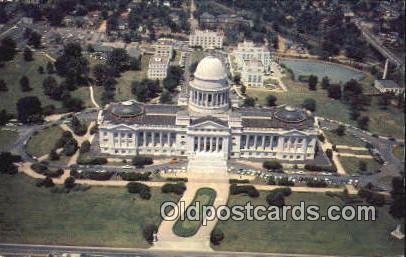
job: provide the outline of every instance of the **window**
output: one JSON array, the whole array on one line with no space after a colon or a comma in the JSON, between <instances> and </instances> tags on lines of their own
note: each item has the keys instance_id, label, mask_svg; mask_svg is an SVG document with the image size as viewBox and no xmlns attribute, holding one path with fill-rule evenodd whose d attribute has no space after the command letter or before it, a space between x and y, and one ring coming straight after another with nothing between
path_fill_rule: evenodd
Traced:
<instances>
[{"instance_id":1,"label":"window","mask_svg":"<svg viewBox=\"0 0 406 257\"><path fill-rule=\"evenodd\" d=\"M118 133L114 133L114 135L113 133L114 137L118 137Z\"/></svg>"}]
</instances>

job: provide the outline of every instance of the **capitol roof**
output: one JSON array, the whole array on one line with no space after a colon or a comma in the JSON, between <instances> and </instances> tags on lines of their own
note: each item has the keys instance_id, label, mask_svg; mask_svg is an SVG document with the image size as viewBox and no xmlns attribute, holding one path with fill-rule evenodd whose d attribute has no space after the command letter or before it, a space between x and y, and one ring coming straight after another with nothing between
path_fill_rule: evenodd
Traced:
<instances>
[{"instance_id":1,"label":"capitol roof","mask_svg":"<svg viewBox=\"0 0 406 257\"><path fill-rule=\"evenodd\" d=\"M227 75L227 74L224 67L222 63L218 58L211 56L207 56L201 60L197 66L196 70L194 74L195 78L197 78L203 80L219 80L226 79Z\"/></svg>"}]
</instances>

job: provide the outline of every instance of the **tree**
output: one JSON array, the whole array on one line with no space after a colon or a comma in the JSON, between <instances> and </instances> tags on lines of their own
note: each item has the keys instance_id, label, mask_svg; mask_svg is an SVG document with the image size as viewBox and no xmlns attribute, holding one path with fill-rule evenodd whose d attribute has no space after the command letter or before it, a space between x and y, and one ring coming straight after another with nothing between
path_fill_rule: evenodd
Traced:
<instances>
[{"instance_id":1,"label":"tree","mask_svg":"<svg viewBox=\"0 0 406 257\"><path fill-rule=\"evenodd\" d=\"M107 59L107 63L113 71L115 76L117 76L122 72L128 70L129 66L129 56L126 50L121 48L115 48L108 54Z\"/></svg>"},{"instance_id":2,"label":"tree","mask_svg":"<svg viewBox=\"0 0 406 257\"><path fill-rule=\"evenodd\" d=\"M358 163L358 167L360 171L364 172L367 171L367 163L364 161L360 160Z\"/></svg>"},{"instance_id":3,"label":"tree","mask_svg":"<svg viewBox=\"0 0 406 257\"><path fill-rule=\"evenodd\" d=\"M241 94L245 95L246 93L246 86L245 85L241 85L240 89L241 93Z\"/></svg>"},{"instance_id":4,"label":"tree","mask_svg":"<svg viewBox=\"0 0 406 257\"><path fill-rule=\"evenodd\" d=\"M30 83L28 77L27 78L24 74L24 76L22 76L19 82L20 82L20 86L22 91L25 92L31 91L33 89L30 87Z\"/></svg>"},{"instance_id":5,"label":"tree","mask_svg":"<svg viewBox=\"0 0 406 257\"><path fill-rule=\"evenodd\" d=\"M78 148L78 144L76 140L73 138L70 139L69 138L63 147L63 152L65 156L72 156L76 152Z\"/></svg>"},{"instance_id":6,"label":"tree","mask_svg":"<svg viewBox=\"0 0 406 257\"><path fill-rule=\"evenodd\" d=\"M59 86L55 78L51 76L47 76L44 80L43 82L43 86L44 94L48 96L52 99L56 100L60 100L62 96L63 92L63 88Z\"/></svg>"},{"instance_id":7,"label":"tree","mask_svg":"<svg viewBox=\"0 0 406 257\"><path fill-rule=\"evenodd\" d=\"M13 164L21 161L21 157L16 155L13 155L9 152L1 152L0 155L0 173L5 174L16 174L18 171L17 166Z\"/></svg>"},{"instance_id":8,"label":"tree","mask_svg":"<svg viewBox=\"0 0 406 257\"><path fill-rule=\"evenodd\" d=\"M210 238L210 240L213 245L219 245L224 238L224 233L218 228L214 228L211 233Z\"/></svg>"},{"instance_id":9,"label":"tree","mask_svg":"<svg viewBox=\"0 0 406 257\"><path fill-rule=\"evenodd\" d=\"M338 129L335 129L335 133L339 136L341 136L345 135L345 127L344 125L340 125L336 128Z\"/></svg>"},{"instance_id":10,"label":"tree","mask_svg":"<svg viewBox=\"0 0 406 257\"><path fill-rule=\"evenodd\" d=\"M277 97L273 95L268 95L266 99L268 107L269 106L276 106Z\"/></svg>"},{"instance_id":11,"label":"tree","mask_svg":"<svg viewBox=\"0 0 406 257\"><path fill-rule=\"evenodd\" d=\"M268 170L275 171L280 171L284 168L283 167L280 162L273 160L269 161L267 161L263 162L263 168Z\"/></svg>"},{"instance_id":12,"label":"tree","mask_svg":"<svg viewBox=\"0 0 406 257\"><path fill-rule=\"evenodd\" d=\"M129 68L132 70L141 70L141 63L140 58L138 58L132 57L131 59L130 57Z\"/></svg>"},{"instance_id":13,"label":"tree","mask_svg":"<svg viewBox=\"0 0 406 257\"><path fill-rule=\"evenodd\" d=\"M302 106L304 108L312 112L314 112L316 109L316 101L314 99L310 98L306 98L303 103Z\"/></svg>"},{"instance_id":14,"label":"tree","mask_svg":"<svg viewBox=\"0 0 406 257\"><path fill-rule=\"evenodd\" d=\"M0 80L0 92L4 92L8 91L8 88L6 83L5 80L1 79Z\"/></svg>"},{"instance_id":15,"label":"tree","mask_svg":"<svg viewBox=\"0 0 406 257\"><path fill-rule=\"evenodd\" d=\"M54 64L52 62L48 61L46 67L48 75L49 74L53 74L55 71Z\"/></svg>"},{"instance_id":16,"label":"tree","mask_svg":"<svg viewBox=\"0 0 406 257\"><path fill-rule=\"evenodd\" d=\"M153 234L156 233L157 233L158 229L157 225L153 224L148 224L143 227L143 236L145 240L149 243L152 243L154 238L153 239Z\"/></svg>"},{"instance_id":17,"label":"tree","mask_svg":"<svg viewBox=\"0 0 406 257\"><path fill-rule=\"evenodd\" d=\"M254 107L256 102L254 98L253 97L249 97L247 96L244 100L243 106L248 107Z\"/></svg>"},{"instance_id":18,"label":"tree","mask_svg":"<svg viewBox=\"0 0 406 257\"><path fill-rule=\"evenodd\" d=\"M62 97L62 101L63 105L68 111L72 112L76 112L80 111L84 109L83 102L80 98L74 97L70 97L72 96L68 95L64 97Z\"/></svg>"},{"instance_id":19,"label":"tree","mask_svg":"<svg viewBox=\"0 0 406 257\"><path fill-rule=\"evenodd\" d=\"M61 159L60 158L60 157L57 153L55 149L53 149L49 154L49 160L53 161Z\"/></svg>"},{"instance_id":20,"label":"tree","mask_svg":"<svg viewBox=\"0 0 406 257\"><path fill-rule=\"evenodd\" d=\"M309 90L315 91L316 90L317 90L318 77L313 75L310 75L308 80L308 84Z\"/></svg>"},{"instance_id":21,"label":"tree","mask_svg":"<svg viewBox=\"0 0 406 257\"><path fill-rule=\"evenodd\" d=\"M80 153L85 153L90 151L91 144L90 144L89 140L84 140L86 141L83 141L80 147Z\"/></svg>"},{"instance_id":22,"label":"tree","mask_svg":"<svg viewBox=\"0 0 406 257\"><path fill-rule=\"evenodd\" d=\"M0 126L4 126L12 117L13 116L9 115L5 109L2 109L0 112Z\"/></svg>"},{"instance_id":23,"label":"tree","mask_svg":"<svg viewBox=\"0 0 406 257\"><path fill-rule=\"evenodd\" d=\"M322 78L321 84L321 88L324 89L328 89L328 88L330 84L329 78L326 76Z\"/></svg>"},{"instance_id":24,"label":"tree","mask_svg":"<svg viewBox=\"0 0 406 257\"><path fill-rule=\"evenodd\" d=\"M134 156L132 160L132 164L137 167L140 168L144 167L144 165L151 165L153 163L153 159L150 157L138 156Z\"/></svg>"},{"instance_id":25,"label":"tree","mask_svg":"<svg viewBox=\"0 0 406 257\"><path fill-rule=\"evenodd\" d=\"M391 196L393 200L391 205L390 208L390 212L393 217L397 219L401 219L405 217L406 215L406 201L405 184L404 177L394 177L392 180L392 187Z\"/></svg>"},{"instance_id":26,"label":"tree","mask_svg":"<svg viewBox=\"0 0 406 257\"><path fill-rule=\"evenodd\" d=\"M87 83L89 69L88 62L86 58L82 56L82 51L81 46L77 43L68 43L64 48L63 54L57 58L55 64L54 64L56 71L59 75L67 79L67 84L70 85L71 90L75 89L77 85L83 84Z\"/></svg>"},{"instance_id":27,"label":"tree","mask_svg":"<svg viewBox=\"0 0 406 257\"><path fill-rule=\"evenodd\" d=\"M38 72L39 74L43 74L44 73L44 69L43 66L39 66L38 68Z\"/></svg>"},{"instance_id":28,"label":"tree","mask_svg":"<svg viewBox=\"0 0 406 257\"><path fill-rule=\"evenodd\" d=\"M364 130L367 130L369 121L369 117L365 116L362 116L358 118L357 121L358 127Z\"/></svg>"},{"instance_id":29,"label":"tree","mask_svg":"<svg viewBox=\"0 0 406 257\"><path fill-rule=\"evenodd\" d=\"M75 182L75 178L71 176L69 176L69 177L65 179L64 183L64 187L68 189L72 189L76 184Z\"/></svg>"},{"instance_id":30,"label":"tree","mask_svg":"<svg viewBox=\"0 0 406 257\"><path fill-rule=\"evenodd\" d=\"M32 46L37 49L41 47L41 39L42 37L38 32L34 31L30 34L30 36L27 43L28 45Z\"/></svg>"},{"instance_id":31,"label":"tree","mask_svg":"<svg viewBox=\"0 0 406 257\"><path fill-rule=\"evenodd\" d=\"M378 98L378 104L380 105L382 109L386 109L388 105L389 105L391 100L394 97L390 94L387 93L383 94Z\"/></svg>"},{"instance_id":32,"label":"tree","mask_svg":"<svg viewBox=\"0 0 406 257\"><path fill-rule=\"evenodd\" d=\"M161 93L160 98L160 103L167 104L168 104L172 102L172 97L170 93L166 90L165 90Z\"/></svg>"},{"instance_id":33,"label":"tree","mask_svg":"<svg viewBox=\"0 0 406 257\"><path fill-rule=\"evenodd\" d=\"M42 120L42 110L41 103L38 97L32 96L27 96L29 97L24 97L18 100L17 105L17 116L19 121L23 123L35 122L38 121Z\"/></svg>"},{"instance_id":34,"label":"tree","mask_svg":"<svg viewBox=\"0 0 406 257\"><path fill-rule=\"evenodd\" d=\"M145 102L157 96L160 91L159 81L157 80L144 79L141 81L134 81L132 84L132 92L135 96L137 100L141 102Z\"/></svg>"},{"instance_id":35,"label":"tree","mask_svg":"<svg viewBox=\"0 0 406 257\"><path fill-rule=\"evenodd\" d=\"M25 61L31 61L33 60L33 56L32 52L30 48L26 47L24 50L23 55Z\"/></svg>"},{"instance_id":36,"label":"tree","mask_svg":"<svg viewBox=\"0 0 406 257\"><path fill-rule=\"evenodd\" d=\"M0 45L0 63L3 62L11 61L14 57L16 53L16 42L12 39L10 37L6 37L2 39Z\"/></svg>"},{"instance_id":37,"label":"tree","mask_svg":"<svg viewBox=\"0 0 406 257\"><path fill-rule=\"evenodd\" d=\"M350 115L350 119L352 120L356 120L358 119L360 115L360 111L354 108L352 110L351 108Z\"/></svg>"},{"instance_id":38,"label":"tree","mask_svg":"<svg viewBox=\"0 0 406 257\"><path fill-rule=\"evenodd\" d=\"M332 85L329 85L327 89L328 98L329 97L335 99L340 99L341 97L341 86L336 84Z\"/></svg>"},{"instance_id":39,"label":"tree","mask_svg":"<svg viewBox=\"0 0 406 257\"><path fill-rule=\"evenodd\" d=\"M240 85L241 81L241 75L240 74L236 74L233 79L234 83L238 85Z\"/></svg>"}]
</instances>

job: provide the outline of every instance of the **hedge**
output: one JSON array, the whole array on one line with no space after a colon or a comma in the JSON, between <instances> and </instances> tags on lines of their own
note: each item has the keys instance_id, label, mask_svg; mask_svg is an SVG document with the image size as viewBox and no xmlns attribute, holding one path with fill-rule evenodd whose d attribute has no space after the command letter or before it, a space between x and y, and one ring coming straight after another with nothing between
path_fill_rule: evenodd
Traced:
<instances>
[{"instance_id":1,"label":"hedge","mask_svg":"<svg viewBox=\"0 0 406 257\"><path fill-rule=\"evenodd\" d=\"M151 195L150 191L150 187L144 184L136 182L131 182L127 184L128 193L139 194L142 199L146 199L146 200L150 199Z\"/></svg>"},{"instance_id":2,"label":"hedge","mask_svg":"<svg viewBox=\"0 0 406 257\"><path fill-rule=\"evenodd\" d=\"M258 191L254 186L250 185L241 185L231 184L230 189L230 193L233 195L242 194L246 194L251 197L255 198L259 196L259 192Z\"/></svg>"},{"instance_id":3,"label":"hedge","mask_svg":"<svg viewBox=\"0 0 406 257\"><path fill-rule=\"evenodd\" d=\"M232 184L245 184L250 183L249 179L229 179L229 183Z\"/></svg>"},{"instance_id":4,"label":"hedge","mask_svg":"<svg viewBox=\"0 0 406 257\"><path fill-rule=\"evenodd\" d=\"M124 172L123 172L119 174L123 180L130 181L149 181L150 179L151 172L139 173L130 172L132 173Z\"/></svg>"},{"instance_id":5,"label":"hedge","mask_svg":"<svg viewBox=\"0 0 406 257\"><path fill-rule=\"evenodd\" d=\"M167 183L162 186L161 191L163 193L174 193L178 195L182 195L186 189L186 185L182 182L180 182L175 184L171 183Z\"/></svg>"},{"instance_id":6,"label":"hedge","mask_svg":"<svg viewBox=\"0 0 406 257\"><path fill-rule=\"evenodd\" d=\"M107 159L103 157L86 157L80 156L77 161L78 164L83 165L103 165L107 163Z\"/></svg>"}]
</instances>

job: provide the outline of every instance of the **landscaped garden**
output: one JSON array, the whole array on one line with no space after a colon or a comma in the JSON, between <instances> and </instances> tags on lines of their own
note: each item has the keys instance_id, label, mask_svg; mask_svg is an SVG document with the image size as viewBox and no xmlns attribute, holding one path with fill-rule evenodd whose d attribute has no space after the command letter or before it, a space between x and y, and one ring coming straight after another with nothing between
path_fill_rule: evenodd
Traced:
<instances>
[{"instance_id":1,"label":"landscaped garden","mask_svg":"<svg viewBox=\"0 0 406 257\"><path fill-rule=\"evenodd\" d=\"M216 192L210 188L202 188L197 191L195 196L192 202L191 201L191 206L194 206L197 202L200 204L199 217L201 217L197 220L191 220L187 219L186 214L184 220L178 219L174 225L173 230L176 235L184 237L189 237L195 235L202 224L203 213L202 212L202 206L209 206L213 205L216 196Z\"/></svg>"},{"instance_id":2,"label":"landscaped garden","mask_svg":"<svg viewBox=\"0 0 406 257\"><path fill-rule=\"evenodd\" d=\"M142 200L139 195L128 193L126 188L104 187L92 187L86 191L72 191L68 193L52 193L50 189L37 187L34 180L22 175L0 175L0 238L3 243L22 243L97 246L128 247L149 247L143 236L144 227L150 224L160 225L160 205L166 201L178 202L179 196L172 194L162 194L160 188L150 188L151 198L148 200Z\"/></svg>"},{"instance_id":3,"label":"landscaped garden","mask_svg":"<svg viewBox=\"0 0 406 257\"><path fill-rule=\"evenodd\" d=\"M381 165L374 159L362 159L354 157L339 157L342 165L348 174L361 173L374 173L378 170L380 169ZM366 163L364 164L360 164L360 162Z\"/></svg>"},{"instance_id":4,"label":"landscaped garden","mask_svg":"<svg viewBox=\"0 0 406 257\"><path fill-rule=\"evenodd\" d=\"M377 221L294 221L290 218L286 221L235 221L231 220L219 222L216 227L224 233L224 238L219 246L214 246L214 250L231 251L245 251L302 254L350 255L374 256L403 254L404 241L393 239L389 234L403 221L395 221L388 212L386 207L378 208ZM341 199L321 193L293 193L285 199L285 205L298 205L300 201L304 201L306 205L315 205L320 206L321 213L325 214L327 207L333 205L344 205ZM251 198L247 196L235 195L229 196L228 206L243 205L250 201L253 206L267 205L266 197L268 192L261 191L259 198Z\"/></svg>"},{"instance_id":5,"label":"landscaped garden","mask_svg":"<svg viewBox=\"0 0 406 257\"><path fill-rule=\"evenodd\" d=\"M51 126L41 131L40 131L36 134L34 134L28 142L26 147L27 147L28 154L29 153L34 156L39 157L44 156L42 155L49 154L54 148L56 143L61 137L63 133L63 129L58 126Z\"/></svg>"},{"instance_id":6,"label":"landscaped garden","mask_svg":"<svg viewBox=\"0 0 406 257\"><path fill-rule=\"evenodd\" d=\"M330 143L334 145L344 145L354 147L365 147L366 144L360 140L350 135L346 134L340 136L336 133L332 131L326 131L328 130L324 131L325 134Z\"/></svg>"}]
</instances>

